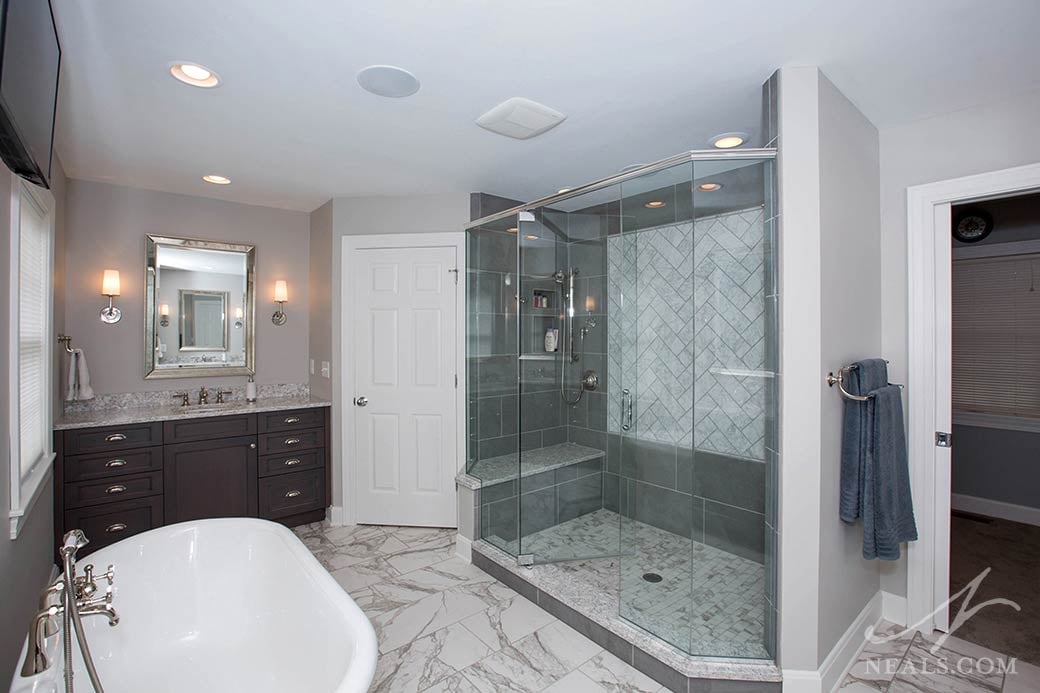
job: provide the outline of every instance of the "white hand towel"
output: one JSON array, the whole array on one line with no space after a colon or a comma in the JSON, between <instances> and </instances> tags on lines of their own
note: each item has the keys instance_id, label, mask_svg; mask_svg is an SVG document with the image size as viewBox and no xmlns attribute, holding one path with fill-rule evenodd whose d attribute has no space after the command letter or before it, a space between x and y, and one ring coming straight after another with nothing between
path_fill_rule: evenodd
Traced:
<instances>
[{"instance_id":1,"label":"white hand towel","mask_svg":"<svg viewBox=\"0 0 1040 693\"><path fill-rule=\"evenodd\" d=\"M77 366L76 372L77 380L76 400L89 400L94 398L94 393L90 383L90 376L85 355L82 349L76 348L73 355Z\"/></svg>"},{"instance_id":2,"label":"white hand towel","mask_svg":"<svg viewBox=\"0 0 1040 693\"><path fill-rule=\"evenodd\" d=\"M75 401L77 389L77 352L81 350L77 349L69 354L69 366L67 376L67 390L65 396L65 401Z\"/></svg>"},{"instance_id":3,"label":"white hand towel","mask_svg":"<svg viewBox=\"0 0 1040 693\"><path fill-rule=\"evenodd\" d=\"M85 355L82 349L76 349L77 354L78 376L78 389L77 396L79 400L89 400L94 398L94 392L90 383L90 376Z\"/></svg>"}]
</instances>

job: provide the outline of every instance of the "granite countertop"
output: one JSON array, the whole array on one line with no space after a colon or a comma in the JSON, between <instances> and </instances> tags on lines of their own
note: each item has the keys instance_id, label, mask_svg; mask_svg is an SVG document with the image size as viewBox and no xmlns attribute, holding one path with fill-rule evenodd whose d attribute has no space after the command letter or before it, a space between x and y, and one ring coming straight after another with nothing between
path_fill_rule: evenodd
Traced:
<instances>
[{"instance_id":1,"label":"granite countertop","mask_svg":"<svg viewBox=\"0 0 1040 693\"><path fill-rule=\"evenodd\" d=\"M331 402L306 396L274 397L260 399L254 403L248 403L243 400L235 400L220 405L212 404L206 406L190 405L186 407L171 405L98 409L80 412L67 412L54 422L54 430L63 430L159 421L212 417L248 413L252 413L331 406Z\"/></svg>"},{"instance_id":2,"label":"granite countertop","mask_svg":"<svg viewBox=\"0 0 1040 693\"><path fill-rule=\"evenodd\" d=\"M466 488L475 489L516 478L531 476L538 473L604 457L604 451L572 443L563 443L547 447L534 449L521 453L512 453L476 462L468 473L464 472L457 475L456 480L458 484Z\"/></svg>"}]
</instances>

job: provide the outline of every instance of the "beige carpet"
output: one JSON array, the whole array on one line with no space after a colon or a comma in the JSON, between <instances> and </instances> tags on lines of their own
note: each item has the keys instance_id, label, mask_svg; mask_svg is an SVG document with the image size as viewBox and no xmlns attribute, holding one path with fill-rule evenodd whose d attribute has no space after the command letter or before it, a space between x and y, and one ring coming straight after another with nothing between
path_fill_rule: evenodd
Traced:
<instances>
[{"instance_id":1,"label":"beige carpet","mask_svg":"<svg viewBox=\"0 0 1040 693\"><path fill-rule=\"evenodd\" d=\"M969 608L993 598L1002 597L1018 603L1022 609L1020 613L1003 604L984 607L957 630L956 636L977 644L1018 658L1035 665L1040 665L1040 527L994 519L955 515L952 520L951 535L951 596L959 591L988 567L993 568L970 601ZM951 605L951 624L961 606L962 598Z\"/></svg>"}]
</instances>

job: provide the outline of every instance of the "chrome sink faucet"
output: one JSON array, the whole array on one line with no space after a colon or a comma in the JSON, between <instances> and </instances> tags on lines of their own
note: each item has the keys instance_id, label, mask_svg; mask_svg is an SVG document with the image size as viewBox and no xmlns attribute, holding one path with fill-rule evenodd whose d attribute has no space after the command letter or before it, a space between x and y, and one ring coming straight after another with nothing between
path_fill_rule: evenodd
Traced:
<instances>
[{"instance_id":1,"label":"chrome sink faucet","mask_svg":"<svg viewBox=\"0 0 1040 693\"><path fill-rule=\"evenodd\" d=\"M209 402L209 394L206 388L202 386L198 394L198 405L207 405Z\"/></svg>"}]
</instances>

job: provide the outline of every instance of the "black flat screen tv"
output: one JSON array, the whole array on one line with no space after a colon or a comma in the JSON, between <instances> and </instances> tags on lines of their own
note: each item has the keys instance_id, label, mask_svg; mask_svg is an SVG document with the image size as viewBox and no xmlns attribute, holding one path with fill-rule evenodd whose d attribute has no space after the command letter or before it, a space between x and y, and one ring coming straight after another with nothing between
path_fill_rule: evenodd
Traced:
<instances>
[{"instance_id":1,"label":"black flat screen tv","mask_svg":"<svg viewBox=\"0 0 1040 693\"><path fill-rule=\"evenodd\" d=\"M0 157L13 172L38 185L49 188L61 51L52 10L49 0L0 0Z\"/></svg>"}]
</instances>

